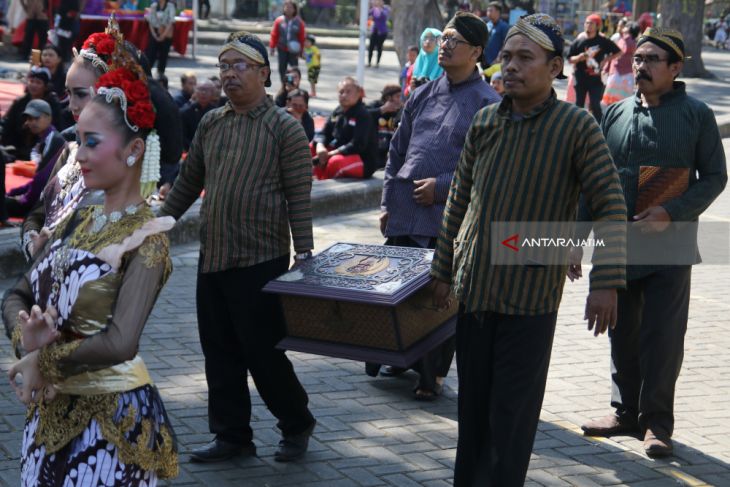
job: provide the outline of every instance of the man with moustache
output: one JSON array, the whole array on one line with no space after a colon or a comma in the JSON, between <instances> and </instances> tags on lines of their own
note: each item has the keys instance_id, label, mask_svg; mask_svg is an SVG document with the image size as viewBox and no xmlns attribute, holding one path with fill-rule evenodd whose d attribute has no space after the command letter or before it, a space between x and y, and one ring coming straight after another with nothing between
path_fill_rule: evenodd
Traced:
<instances>
[{"instance_id":1,"label":"man with moustache","mask_svg":"<svg viewBox=\"0 0 730 487\"><path fill-rule=\"evenodd\" d=\"M633 67L638 89L637 94L609 107L603 120L603 131L620 175L629 215L648 232L667 235L671 222L694 222L724 189L727 181L726 162L721 139L713 112L706 104L686 94L684 83L675 80L683 69L684 41L680 31L650 27L639 39L633 58ZM673 451L671 438L674 424L673 406L676 381L681 369L690 298L691 265L663 266L631 265L627 270L628 286L618 294L618 320L616 328L608 332L611 342L612 414L581 426L586 435L607 436L622 434L643 436L645 451L650 458L671 455ZM582 217L591 213L583 208Z\"/></svg>"},{"instance_id":2,"label":"man with moustache","mask_svg":"<svg viewBox=\"0 0 730 487\"><path fill-rule=\"evenodd\" d=\"M210 444L192 452L191 460L195 462L218 462L237 456L253 456L257 453L250 424L251 404L246 375L250 373L263 400L278 422L283 437L273 459L284 462L303 457L316 422L307 407L308 398L284 352L274 347L285 333L283 319L276 296L261 292L265 284L288 270L292 233L296 261L309 259L313 245L310 193L311 189L311 158L307 137L300 123L272 103L265 90L270 84L270 67L266 48L256 36L243 32L231 33L220 52L218 66L228 100L224 106L206 113L201 120L177 179L160 212L179 219L205 189L206 194L201 207L201 246L196 298L200 339L204 355L209 397L209 427L215 438Z\"/></svg>"},{"instance_id":3,"label":"man with moustache","mask_svg":"<svg viewBox=\"0 0 730 487\"><path fill-rule=\"evenodd\" d=\"M399 127L393 136L386 165L382 200L381 231L387 239L386 245L428 248L434 248L449 189L471 120L476 112L487 105L498 102L502 99L482 78L476 64L482 57L488 36L487 27L481 19L471 13L459 12L446 26L440 39L438 62L445 72L442 76L418 89L411 95L405 105ZM454 353L454 338L449 338L446 342L432 350L412 366L420 374L414 397L420 400L432 400L441 392L443 380L450 368ZM377 367L370 363L366 371L371 375L377 374ZM396 375L399 369L387 368L384 375Z\"/></svg>"},{"instance_id":4,"label":"man with moustache","mask_svg":"<svg viewBox=\"0 0 730 487\"><path fill-rule=\"evenodd\" d=\"M516 265L501 265L492 252L494 222L568 222L574 220L581 192L597 221L620 223L599 234L607 246L595 249L585 316L596 336L615 324L616 289L625 286L625 269L621 262L626 214L619 178L596 120L587 112L557 98L551 83L563 73L563 38L559 26L548 15L536 14L521 18L509 31L500 56L506 94L502 102L482 109L474 116L450 189L432 265L435 306L447 306L452 288L460 304L457 318L456 351L459 386L458 407L458 439L454 478L454 487L522 487L527 472L545 388L558 309L567 270L567 265L544 265L529 261Z\"/></svg>"}]
</instances>

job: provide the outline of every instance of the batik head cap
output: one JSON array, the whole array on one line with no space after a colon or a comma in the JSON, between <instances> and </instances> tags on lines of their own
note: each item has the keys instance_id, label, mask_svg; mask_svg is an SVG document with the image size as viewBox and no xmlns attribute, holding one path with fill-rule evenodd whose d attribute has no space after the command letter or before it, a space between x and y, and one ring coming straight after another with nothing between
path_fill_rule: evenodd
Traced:
<instances>
[{"instance_id":1,"label":"batik head cap","mask_svg":"<svg viewBox=\"0 0 730 487\"><path fill-rule=\"evenodd\" d=\"M675 53L682 60L690 58L685 56L684 51L685 50L684 41L682 33L676 30L657 27L648 27L639 38L637 42L637 47L647 42L651 42L666 51Z\"/></svg>"},{"instance_id":2,"label":"batik head cap","mask_svg":"<svg viewBox=\"0 0 730 487\"><path fill-rule=\"evenodd\" d=\"M564 41L561 29L554 19L548 15L540 13L533 14L521 17L517 22L508 32L505 41L515 35L520 34L531 40L550 53L562 57L564 45ZM566 77L562 72L556 77L559 79L565 79Z\"/></svg>"},{"instance_id":3,"label":"batik head cap","mask_svg":"<svg viewBox=\"0 0 730 487\"><path fill-rule=\"evenodd\" d=\"M230 49L236 51L261 65L269 67L270 65L267 51L265 46L261 40L256 36L245 31L238 31L230 34L218 54L218 58L226 51ZM265 83L266 88L271 86L270 74Z\"/></svg>"},{"instance_id":4,"label":"batik head cap","mask_svg":"<svg viewBox=\"0 0 730 487\"><path fill-rule=\"evenodd\" d=\"M457 12L455 16L448 22L444 29L452 28L456 30L470 45L483 48L486 46L489 34L488 29L485 22L475 15L468 12Z\"/></svg>"}]
</instances>

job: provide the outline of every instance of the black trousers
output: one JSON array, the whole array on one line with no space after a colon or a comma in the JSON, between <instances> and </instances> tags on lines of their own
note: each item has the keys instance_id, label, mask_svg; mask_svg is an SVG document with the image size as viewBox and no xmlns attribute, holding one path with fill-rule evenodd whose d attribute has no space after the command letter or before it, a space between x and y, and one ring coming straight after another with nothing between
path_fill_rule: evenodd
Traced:
<instances>
[{"instance_id":1,"label":"black trousers","mask_svg":"<svg viewBox=\"0 0 730 487\"><path fill-rule=\"evenodd\" d=\"M278 49L278 67L282 86L285 82L286 72L289 67L298 67L298 55L285 51L281 49Z\"/></svg>"},{"instance_id":2,"label":"black trousers","mask_svg":"<svg viewBox=\"0 0 730 487\"><path fill-rule=\"evenodd\" d=\"M538 423L546 382L556 321L557 312L536 316L515 316L484 312L464 313L460 311L457 322L456 349L459 387L458 402L458 437L454 483L454 487L518 487L524 484Z\"/></svg>"},{"instance_id":3,"label":"black trousers","mask_svg":"<svg viewBox=\"0 0 730 487\"><path fill-rule=\"evenodd\" d=\"M246 373L251 374L259 394L270 411L278 420L278 426L284 436L298 434L310 427L314 420L308 408L308 397L295 374L293 367L283 351L274 348L285 332L283 318L277 296L260 291L265 284L288 270L289 255L253 266L211 273L199 273L197 285L197 307L200 339L205 359L205 369L209 395L209 428L216 437L232 443L246 444L252 440L253 433L250 426L251 402Z\"/></svg>"},{"instance_id":4,"label":"black trousers","mask_svg":"<svg viewBox=\"0 0 730 487\"><path fill-rule=\"evenodd\" d=\"M612 387L611 405L616 408L618 414L638 422L643 431L648 427L659 428L672 435L674 423L673 408L676 381L683 363L684 339L687 328L691 278L691 265L664 269L639 279L628 281L627 289L618 292L618 317L616 329L610 330Z\"/></svg>"},{"instance_id":5,"label":"black trousers","mask_svg":"<svg viewBox=\"0 0 730 487\"><path fill-rule=\"evenodd\" d=\"M605 85L600 80L578 84L575 85L576 105L582 108L585 104L586 93L587 94L590 102L590 110L596 120L600 124L602 117L601 101L605 90Z\"/></svg>"},{"instance_id":6,"label":"black trousers","mask_svg":"<svg viewBox=\"0 0 730 487\"><path fill-rule=\"evenodd\" d=\"M379 64L381 60L383 48L384 43L387 38L387 34L380 34L373 30L370 37L369 41L368 62L369 66L371 63L374 50L377 49L377 64Z\"/></svg>"},{"instance_id":7,"label":"black trousers","mask_svg":"<svg viewBox=\"0 0 730 487\"><path fill-rule=\"evenodd\" d=\"M23 45L22 50L22 55L25 57L29 57L33 46L33 42L36 35L38 36L38 43L39 49L43 49L46 43L47 37L47 33L49 29L49 24L48 20L31 19L27 19L25 28Z\"/></svg>"},{"instance_id":8,"label":"black trousers","mask_svg":"<svg viewBox=\"0 0 730 487\"><path fill-rule=\"evenodd\" d=\"M156 41L150 34L148 46L145 53L149 61L150 69L152 69L157 61L157 68L158 74L164 74L166 67L170 49L172 42L172 38L164 39L161 41Z\"/></svg>"},{"instance_id":9,"label":"black trousers","mask_svg":"<svg viewBox=\"0 0 730 487\"><path fill-rule=\"evenodd\" d=\"M60 36L58 37L59 49L61 52L61 56L64 62L69 62L72 58L72 50L75 40L78 36L80 28L80 20L73 20L69 22L71 29L71 37L64 37Z\"/></svg>"},{"instance_id":10,"label":"black trousers","mask_svg":"<svg viewBox=\"0 0 730 487\"><path fill-rule=\"evenodd\" d=\"M203 19L207 19L209 17L210 9L210 4L209 0L201 0L199 4L199 18ZM203 10L205 10L205 14L203 14Z\"/></svg>"}]
</instances>

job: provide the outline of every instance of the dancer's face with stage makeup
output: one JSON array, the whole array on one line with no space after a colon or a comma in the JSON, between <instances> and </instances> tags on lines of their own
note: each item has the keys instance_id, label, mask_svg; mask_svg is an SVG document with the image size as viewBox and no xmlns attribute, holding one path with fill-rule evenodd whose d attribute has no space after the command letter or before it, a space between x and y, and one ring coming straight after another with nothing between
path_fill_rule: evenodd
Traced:
<instances>
[{"instance_id":1,"label":"dancer's face with stage makeup","mask_svg":"<svg viewBox=\"0 0 730 487\"><path fill-rule=\"evenodd\" d=\"M88 188L108 191L130 183L135 178L139 181L140 160L144 152L144 142L139 136L131 136L124 123L121 112L118 106L95 100L88 104L81 113L77 125L77 136L79 144L76 157L80 165L85 184ZM134 166L130 168L126 163L127 159L131 155L135 156L136 162Z\"/></svg>"},{"instance_id":2,"label":"dancer's face with stage makeup","mask_svg":"<svg viewBox=\"0 0 730 487\"><path fill-rule=\"evenodd\" d=\"M70 67L67 73L66 82L66 88L69 99L69 107L75 121L78 121L81 112L92 98L92 89L97 80L96 73L82 62L76 61Z\"/></svg>"}]
</instances>

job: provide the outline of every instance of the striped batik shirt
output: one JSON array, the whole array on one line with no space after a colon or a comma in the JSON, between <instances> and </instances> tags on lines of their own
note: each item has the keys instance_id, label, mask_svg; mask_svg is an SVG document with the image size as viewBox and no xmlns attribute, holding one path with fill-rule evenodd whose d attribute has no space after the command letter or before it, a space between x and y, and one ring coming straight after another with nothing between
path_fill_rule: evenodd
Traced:
<instances>
[{"instance_id":1,"label":"striped batik shirt","mask_svg":"<svg viewBox=\"0 0 730 487\"><path fill-rule=\"evenodd\" d=\"M587 111L558 100L554 92L547 101L528 114L518 117L512 114L510 97L505 97L501 104L488 106L475 115L452 183L438 240L431 273L437 279L451 283L466 312L487 311L515 315L538 315L557 311L561 299L567 266L496 265L490 262L491 222L569 222L575 220L579 197L583 193L596 221L626 222L626 208L617 172L598 124ZM597 247L590 277L590 289L625 288L625 266L609 263L621 260L615 254L606 260ZM624 252L625 229L624 225L613 225L616 235L606 235L612 244L608 252Z\"/></svg>"},{"instance_id":2,"label":"striped batik shirt","mask_svg":"<svg viewBox=\"0 0 730 487\"><path fill-rule=\"evenodd\" d=\"M200 212L201 257L199 271L205 273L250 266L289 254L291 245L290 230L296 252L304 252L313 248L311 205L310 197L312 181L311 157L306 135L301 124L279 108L267 97L259 106L246 113L236 113L230 103L205 115L199 124L186 159L161 211L178 219L196 200L204 188L205 192Z\"/></svg>"}]
</instances>

